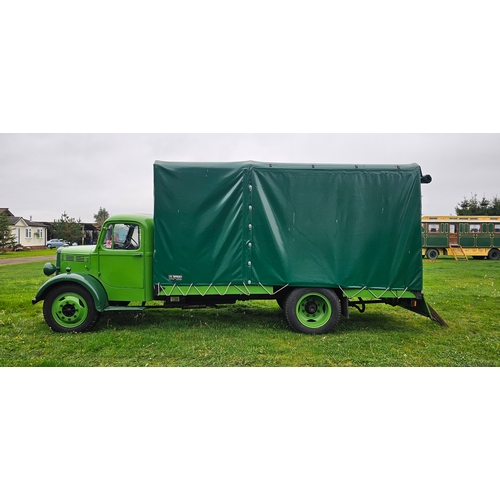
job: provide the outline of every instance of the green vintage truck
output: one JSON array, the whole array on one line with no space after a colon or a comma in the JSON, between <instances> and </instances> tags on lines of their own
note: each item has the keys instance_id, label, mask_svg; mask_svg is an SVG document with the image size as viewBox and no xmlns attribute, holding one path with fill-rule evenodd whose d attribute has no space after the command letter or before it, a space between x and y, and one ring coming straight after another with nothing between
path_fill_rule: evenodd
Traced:
<instances>
[{"instance_id":1,"label":"green vintage truck","mask_svg":"<svg viewBox=\"0 0 500 500\"><path fill-rule=\"evenodd\" d=\"M265 163L259 162L195 163L155 161L154 166L154 216L130 214L112 216L105 222L96 245L62 248L58 250L56 263L46 263L43 270L47 276L56 274L42 285L32 302L44 301L43 315L50 328L59 332L81 332L93 328L102 313L127 310L143 310L149 307L201 307L232 303L242 300L276 300L283 310L290 327L297 332L323 334L334 330L342 315L349 317L349 305L363 312L367 304L378 303L400 306L443 323L437 314L426 302L422 293L421 183L431 182L430 176L423 176L419 165L356 165Z\"/></svg>"}]
</instances>

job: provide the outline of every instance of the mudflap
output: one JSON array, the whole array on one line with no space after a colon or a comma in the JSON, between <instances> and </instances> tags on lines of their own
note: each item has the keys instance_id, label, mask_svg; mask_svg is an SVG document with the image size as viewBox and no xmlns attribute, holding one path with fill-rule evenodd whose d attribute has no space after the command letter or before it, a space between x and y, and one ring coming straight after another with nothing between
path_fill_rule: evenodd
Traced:
<instances>
[{"instance_id":1,"label":"mudflap","mask_svg":"<svg viewBox=\"0 0 500 500\"><path fill-rule=\"evenodd\" d=\"M349 299L345 296L340 296L341 308L341 314L348 319L349 319Z\"/></svg>"},{"instance_id":2,"label":"mudflap","mask_svg":"<svg viewBox=\"0 0 500 500\"><path fill-rule=\"evenodd\" d=\"M444 320L425 300L423 294L419 294L421 298L409 299L402 299L398 300L397 305L416 313L427 317L443 326L447 327L447 324Z\"/></svg>"}]
</instances>

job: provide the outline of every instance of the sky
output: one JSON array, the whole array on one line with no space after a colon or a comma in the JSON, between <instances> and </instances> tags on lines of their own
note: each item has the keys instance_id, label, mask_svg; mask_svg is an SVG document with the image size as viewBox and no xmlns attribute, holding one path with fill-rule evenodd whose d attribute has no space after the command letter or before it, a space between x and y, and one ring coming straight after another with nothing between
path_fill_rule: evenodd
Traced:
<instances>
[{"instance_id":1,"label":"sky","mask_svg":"<svg viewBox=\"0 0 500 500\"><path fill-rule=\"evenodd\" d=\"M383 164L419 163L423 173L432 175L432 184L422 185L422 215L452 215L456 205L464 198L475 194L489 198L500 194L500 134L393 134L389 133L317 134L231 134L225 133L149 134L50 133L34 134L27 133L13 134L0 134L0 207L10 209L13 214L38 221L51 221L59 219L62 213L90 223L101 206L111 214L127 212L153 213L153 164L155 160L217 162L251 160L270 162L281 162Z\"/></svg>"}]
</instances>

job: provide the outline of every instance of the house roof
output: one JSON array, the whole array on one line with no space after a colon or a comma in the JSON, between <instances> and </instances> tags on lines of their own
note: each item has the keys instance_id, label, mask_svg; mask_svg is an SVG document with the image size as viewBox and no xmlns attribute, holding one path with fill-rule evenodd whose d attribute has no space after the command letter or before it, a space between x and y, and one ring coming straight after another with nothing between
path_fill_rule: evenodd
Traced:
<instances>
[{"instance_id":1,"label":"house roof","mask_svg":"<svg viewBox=\"0 0 500 500\"><path fill-rule=\"evenodd\" d=\"M0 214L6 213L8 222L10 226L15 226L22 222L21 225L33 227L47 227L43 222L31 221L19 216L14 216L11 211L7 208L0 208Z\"/></svg>"},{"instance_id":2,"label":"house roof","mask_svg":"<svg viewBox=\"0 0 500 500\"><path fill-rule=\"evenodd\" d=\"M13 226L17 225L20 221L24 222L25 225L28 225L26 220L21 217L12 216L8 216L7 218L9 222L9 224Z\"/></svg>"},{"instance_id":3,"label":"house roof","mask_svg":"<svg viewBox=\"0 0 500 500\"><path fill-rule=\"evenodd\" d=\"M46 227L47 226L46 223L42 222L34 221L29 221L25 219L24 218L25 222L29 225L28 226L42 227Z\"/></svg>"},{"instance_id":4,"label":"house roof","mask_svg":"<svg viewBox=\"0 0 500 500\"><path fill-rule=\"evenodd\" d=\"M32 221L22 217L14 216L11 211L7 208L0 208L0 214L5 212L10 225L15 226L21 221L27 226L34 227L48 227L53 225L53 222ZM97 226L93 223L85 223L81 223L85 230L96 230Z\"/></svg>"}]
</instances>

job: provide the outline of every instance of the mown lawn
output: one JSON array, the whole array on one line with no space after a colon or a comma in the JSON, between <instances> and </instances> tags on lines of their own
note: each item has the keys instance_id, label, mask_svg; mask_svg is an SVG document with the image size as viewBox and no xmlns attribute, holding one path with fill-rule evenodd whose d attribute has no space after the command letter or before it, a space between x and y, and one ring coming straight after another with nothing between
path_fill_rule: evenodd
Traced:
<instances>
[{"instance_id":1,"label":"mown lawn","mask_svg":"<svg viewBox=\"0 0 500 500\"><path fill-rule=\"evenodd\" d=\"M350 320L342 319L334 334L319 336L296 334L290 330L278 305L273 301L243 302L214 309L184 310L150 310L140 314L129 312L104 314L95 330L81 334L59 334L51 331L43 320L41 303L31 306L31 300L40 285L47 279L42 272L43 262L0 266L0 366L401 366L500 366L500 321L497 311L500 304L500 261L479 261L457 262L452 259L441 259L437 261L424 261L425 296L429 302L448 323L448 328L405 310L384 305L369 305L363 315L352 308Z\"/></svg>"},{"instance_id":2,"label":"mown lawn","mask_svg":"<svg viewBox=\"0 0 500 500\"><path fill-rule=\"evenodd\" d=\"M16 252L7 251L6 253L0 252L0 261L4 259L18 258L22 258L38 256L47 256L48 260L55 258L57 249L38 249L36 250L27 250Z\"/></svg>"}]
</instances>

